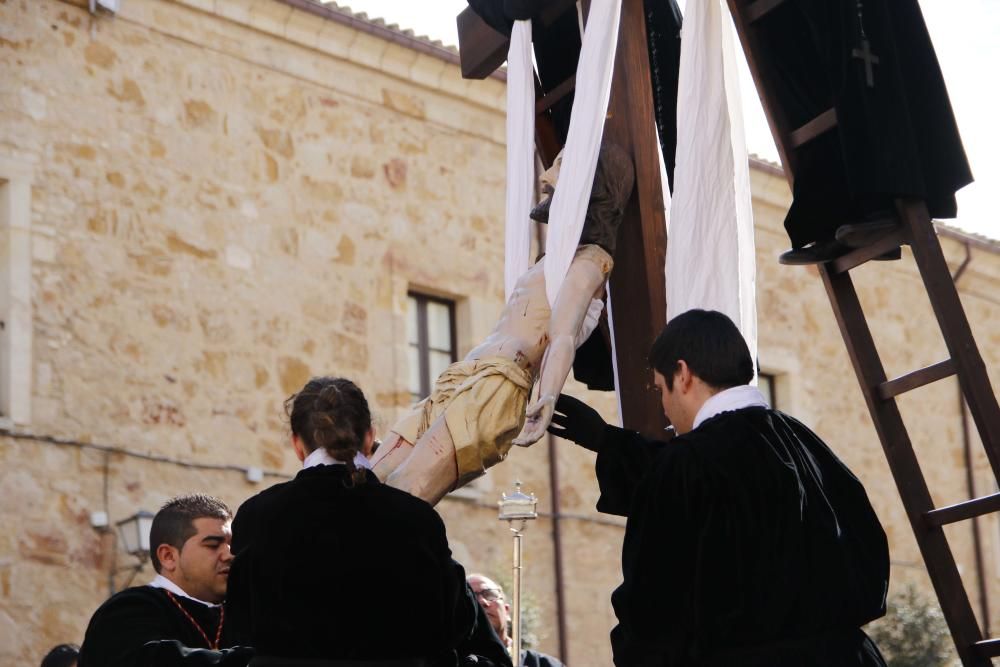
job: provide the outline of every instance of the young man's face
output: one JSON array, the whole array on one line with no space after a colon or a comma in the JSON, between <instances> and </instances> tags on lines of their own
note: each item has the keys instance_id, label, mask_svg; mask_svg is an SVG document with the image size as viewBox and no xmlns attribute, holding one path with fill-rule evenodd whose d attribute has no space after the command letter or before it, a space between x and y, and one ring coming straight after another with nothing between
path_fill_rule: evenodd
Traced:
<instances>
[{"instance_id":1,"label":"young man's face","mask_svg":"<svg viewBox=\"0 0 1000 667\"><path fill-rule=\"evenodd\" d=\"M175 554L173 562L164 563L164 575L175 583L190 596L210 603L221 603L225 597L230 566L233 556L230 549L231 539L231 529L230 520L204 517L193 520L196 533L186 541L180 550L172 549Z\"/></svg>"},{"instance_id":2,"label":"young man's face","mask_svg":"<svg viewBox=\"0 0 1000 667\"><path fill-rule=\"evenodd\" d=\"M667 386L666 378L660 373L654 370L654 382L661 396L662 407L665 415L679 435L689 432L692 428L694 415L689 408L687 398L684 393L680 373L674 375L672 388Z\"/></svg>"}]
</instances>

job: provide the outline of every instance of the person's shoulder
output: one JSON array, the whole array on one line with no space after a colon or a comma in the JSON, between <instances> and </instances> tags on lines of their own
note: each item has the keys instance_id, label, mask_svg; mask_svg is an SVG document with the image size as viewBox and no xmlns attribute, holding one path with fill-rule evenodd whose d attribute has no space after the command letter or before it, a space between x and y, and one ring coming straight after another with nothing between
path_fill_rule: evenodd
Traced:
<instances>
[{"instance_id":1,"label":"person's shoulder","mask_svg":"<svg viewBox=\"0 0 1000 667\"><path fill-rule=\"evenodd\" d=\"M237 519L242 514L245 516L260 510L268 506L282 496L287 493L294 479L273 485L246 499L239 507L236 514Z\"/></svg>"},{"instance_id":2,"label":"person's shoulder","mask_svg":"<svg viewBox=\"0 0 1000 667\"><path fill-rule=\"evenodd\" d=\"M369 482L369 492L380 499L385 504L395 509L417 517L425 517L432 520L441 520L435 509L427 502L404 491L380 482Z\"/></svg>"},{"instance_id":3,"label":"person's shoulder","mask_svg":"<svg viewBox=\"0 0 1000 667\"><path fill-rule=\"evenodd\" d=\"M136 613L143 609L160 609L168 601L161 589L146 585L128 588L113 595L103 602L94 614L95 619L108 615L118 615L124 613Z\"/></svg>"}]
</instances>

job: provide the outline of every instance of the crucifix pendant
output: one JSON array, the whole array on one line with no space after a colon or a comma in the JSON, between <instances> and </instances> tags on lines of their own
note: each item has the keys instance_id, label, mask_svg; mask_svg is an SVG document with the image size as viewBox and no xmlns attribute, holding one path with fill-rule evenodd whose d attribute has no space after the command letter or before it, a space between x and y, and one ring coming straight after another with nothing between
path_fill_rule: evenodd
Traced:
<instances>
[{"instance_id":1,"label":"crucifix pendant","mask_svg":"<svg viewBox=\"0 0 1000 667\"><path fill-rule=\"evenodd\" d=\"M864 61L866 83L869 88L874 88L873 65L877 65L880 61L879 57L872 53L868 39L862 39L861 48L856 48L852 50L852 57Z\"/></svg>"}]
</instances>

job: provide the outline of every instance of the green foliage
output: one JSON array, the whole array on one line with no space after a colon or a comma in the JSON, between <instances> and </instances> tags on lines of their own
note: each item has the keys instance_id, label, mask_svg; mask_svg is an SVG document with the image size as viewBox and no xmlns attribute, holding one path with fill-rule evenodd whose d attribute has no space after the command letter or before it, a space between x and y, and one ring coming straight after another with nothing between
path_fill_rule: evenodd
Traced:
<instances>
[{"instance_id":1,"label":"green foliage","mask_svg":"<svg viewBox=\"0 0 1000 667\"><path fill-rule=\"evenodd\" d=\"M936 602L921 593L911 584L888 601L886 616L872 623L868 628L868 633L878 646L890 667L943 667L955 663L952 640L942 613Z\"/></svg>"}]
</instances>

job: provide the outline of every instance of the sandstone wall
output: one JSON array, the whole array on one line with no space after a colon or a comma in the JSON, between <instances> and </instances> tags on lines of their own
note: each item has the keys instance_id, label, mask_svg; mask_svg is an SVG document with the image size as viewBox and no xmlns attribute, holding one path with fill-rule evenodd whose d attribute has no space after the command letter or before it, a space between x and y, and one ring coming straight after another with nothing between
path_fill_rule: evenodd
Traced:
<instances>
[{"instance_id":1,"label":"sandstone wall","mask_svg":"<svg viewBox=\"0 0 1000 667\"><path fill-rule=\"evenodd\" d=\"M365 388L384 428L406 403L405 297L409 288L457 299L460 354L489 330L502 303L503 83L462 81L456 65L268 0L127 0L119 17L92 18L76 1L6 0L0 6L0 157L32 166L32 417L18 432L115 446L145 457L1 436L0 440L0 664L34 664L53 643L80 640L90 614L108 593L108 572L128 559L89 525L89 513L105 509L115 521L183 491L211 491L233 505L297 469L286 439L280 402L314 373L352 376ZM925 575L816 272L778 266L773 259L786 244L780 222L789 197L783 179L759 168L753 172L759 265L760 359L765 370L779 374L779 403L818 430L863 479L892 539L895 582ZM620 580L621 521L595 514L593 455L560 441L555 445L571 663L583 666L609 665L610 593ZM496 518L495 500L518 479L540 496L541 516L525 538L526 584L542 614L542 651L557 652L553 518L547 443L514 453L471 492L440 504L456 555L470 569L499 575L509 565L510 533ZM945 356L910 262L862 268L858 279L891 373L934 362ZM903 405L938 502L966 497L955 384L944 382L905 398ZM995 383L1000 347L1000 256L975 249L961 284L966 306ZM1000 615L1000 527L993 518L983 524L995 618ZM953 530L964 571L973 582L969 532L964 525ZM252 465L268 472L262 485L247 482L241 469ZM982 456L974 460L982 494L989 475ZM945 242L955 266L965 257L960 243ZM613 399L588 396L613 420ZM155 457L220 467L190 468Z\"/></svg>"}]
</instances>

